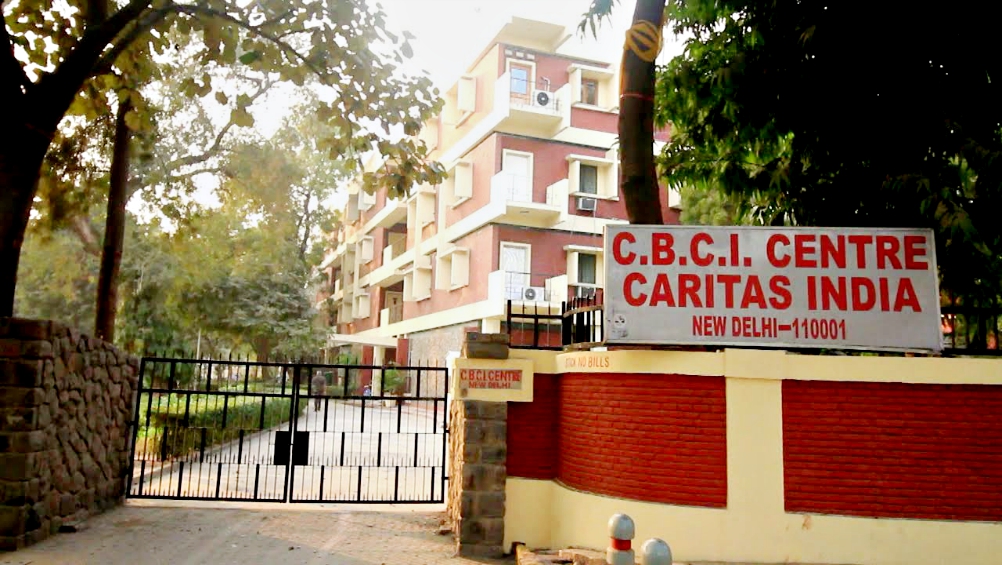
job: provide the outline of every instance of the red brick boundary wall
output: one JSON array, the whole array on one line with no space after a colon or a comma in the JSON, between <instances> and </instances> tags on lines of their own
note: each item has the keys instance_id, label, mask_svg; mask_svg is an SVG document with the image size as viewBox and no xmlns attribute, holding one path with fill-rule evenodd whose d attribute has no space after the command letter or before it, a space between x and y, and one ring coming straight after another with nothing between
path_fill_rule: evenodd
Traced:
<instances>
[{"instance_id":1,"label":"red brick boundary wall","mask_svg":"<svg viewBox=\"0 0 1002 565\"><path fill-rule=\"evenodd\" d=\"M727 477L725 380L721 377L696 377L675 375L586 373L557 376L536 375L533 403L511 403L509 409L508 452L508 476L542 479L557 479L569 487L588 492L642 501L721 508L727 505Z\"/></svg>"},{"instance_id":2,"label":"red brick boundary wall","mask_svg":"<svg viewBox=\"0 0 1002 565\"><path fill-rule=\"evenodd\" d=\"M1002 521L1002 387L978 385L927 385L851 382L797 381L783 381L783 415L785 502L787 512L807 512L871 517Z\"/></svg>"},{"instance_id":3,"label":"red brick boundary wall","mask_svg":"<svg viewBox=\"0 0 1002 565\"><path fill-rule=\"evenodd\" d=\"M533 390L533 403L510 402L508 406L509 417L507 431L507 475L511 476L536 479L556 479L558 471L559 392L560 376L535 373L534 377Z\"/></svg>"}]
</instances>

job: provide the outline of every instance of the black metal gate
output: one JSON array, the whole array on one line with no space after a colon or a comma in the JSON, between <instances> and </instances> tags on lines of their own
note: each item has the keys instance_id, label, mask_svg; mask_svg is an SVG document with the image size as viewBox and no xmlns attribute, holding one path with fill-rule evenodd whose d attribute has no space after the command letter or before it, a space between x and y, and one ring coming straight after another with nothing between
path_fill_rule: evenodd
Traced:
<instances>
[{"instance_id":1,"label":"black metal gate","mask_svg":"<svg viewBox=\"0 0 1002 565\"><path fill-rule=\"evenodd\" d=\"M444 502L446 477L448 371L443 367L415 366L334 365L310 363L284 363L144 357L140 369L140 385L133 427L132 466L127 496L134 498L239 501L362 503L435 503Z\"/></svg>"}]
</instances>

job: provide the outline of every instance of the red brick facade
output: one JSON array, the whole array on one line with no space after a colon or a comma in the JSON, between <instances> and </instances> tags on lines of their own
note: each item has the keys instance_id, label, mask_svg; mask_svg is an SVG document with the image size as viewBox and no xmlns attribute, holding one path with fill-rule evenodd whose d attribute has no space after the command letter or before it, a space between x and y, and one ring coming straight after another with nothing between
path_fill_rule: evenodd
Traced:
<instances>
[{"instance_id":1,"label":"red brick facade","mask_svg":"<svg viewBox=\"0 0 1002 565\"><path fill-rule=\"evenodd\" d=\"M559 387L560 379L558 375L535 374L533 378L533 402L529 403L513 402L508 404L507 445L507 476L539 479L556 479L558 470L558 425Z\"/></svg>"},{"instance_id":2,"label":"red brick facade","mask_svg":"<svg viewBox=\"0 0 1002 565\"><path fill-rule=\"evenodd\" d=\"M1002 521L1002 387L967 385L926 385L783 381L783 426L786 511L874 517Z\"/></svg>"},{"instance_id":3,"label":"red brick facade","mask_svg":"<svg viewBox=\"0 0 1002 565\"><path fill-rule=\"evenodd\" d=\"M727 500L725 391L723 378L667 375L601 374L566 374L557 379L542 375L534 389L534 403L522 405L512 402L509 407L508 475L543 479L555 477L569 487L593 493L644 501L708 507L725 507ZM556 440L545 437L556 430Z\"/></svg>"}]
</instances>

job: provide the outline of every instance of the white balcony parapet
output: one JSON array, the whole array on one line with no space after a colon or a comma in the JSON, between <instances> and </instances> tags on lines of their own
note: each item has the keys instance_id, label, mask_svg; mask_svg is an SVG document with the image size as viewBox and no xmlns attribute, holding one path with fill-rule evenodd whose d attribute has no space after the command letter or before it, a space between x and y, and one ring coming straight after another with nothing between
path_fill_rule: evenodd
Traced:
<instances>
[{"instance_id":1,"label":"white balcony parapet","mask_svg":"<svg viewBox=\"0 0 1002 565\"><path fill-rule=\"evenodd\" d=\"M533 200L531 179L525 176L515 175L505 171L501 171L493 176L491 180L491 200L497 202L532 202Z\"/></svg>"}]
</instances>

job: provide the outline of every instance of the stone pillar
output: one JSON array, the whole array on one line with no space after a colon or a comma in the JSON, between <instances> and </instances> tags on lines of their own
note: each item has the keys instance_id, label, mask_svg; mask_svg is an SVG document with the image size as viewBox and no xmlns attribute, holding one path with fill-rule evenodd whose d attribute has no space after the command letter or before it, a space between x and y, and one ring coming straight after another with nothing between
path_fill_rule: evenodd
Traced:
<instances>
[{"instance_id":1,"label":"stone pillar","mask_svg":"<svg viewBox=\"0 0 1002 565\"><path fill-rule=\"evenodd\" d=\"M124 495L130 463L131 424L138 378L138 361L110 345L53 322L0 317L0 550L13 550L38 541L59 530L65 522L79 522L120 502Z\"/></svg>"},{"instance_id":2,"label":"stone pillar","mask_svg":"<svg viewBox=\"0 0 1002 565\"><path fill-rule=\"evenodd\" d=\"M469 400L453 400L450 411L450 468L448 510L459 553L464 556L479 557L500 557L503 552L506 472L506 437L507 403Z\"/></svg>"}]
</instances>

